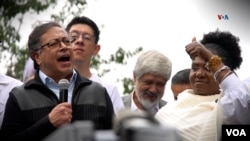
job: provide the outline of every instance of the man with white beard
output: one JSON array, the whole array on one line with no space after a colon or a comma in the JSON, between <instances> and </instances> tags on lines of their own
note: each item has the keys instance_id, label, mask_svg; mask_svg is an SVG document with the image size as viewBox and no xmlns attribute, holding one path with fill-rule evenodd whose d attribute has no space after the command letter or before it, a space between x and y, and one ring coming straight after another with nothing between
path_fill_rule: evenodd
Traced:
<instances>
[{"instance_id":1,"label":"man with white beard","mask_svg":"<svg viewBox=\"0 0 250 141\"><path fill-rule=\"evenodd\" d=\"M167 103L166 101L162 100L162 99L167 81L170 79L172 68L172 64L168 57L167 57L163 54L155 50L149 50L149 51L142 53L138 58L134 68L133 73L134 90L132 94L126 95L122 97L125 107L132 110L133 111L144 111L149 112L153 115L163 106Z\"/></svg>"}]
</instances>

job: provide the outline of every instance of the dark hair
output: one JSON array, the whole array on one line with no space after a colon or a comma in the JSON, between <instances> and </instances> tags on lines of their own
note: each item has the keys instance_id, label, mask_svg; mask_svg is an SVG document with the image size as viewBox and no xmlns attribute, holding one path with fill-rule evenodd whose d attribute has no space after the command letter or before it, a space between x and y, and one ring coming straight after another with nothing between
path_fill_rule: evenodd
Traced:
<instances>
[{"instance_id":1,"label":"dark hair","mask_svg":"<svg viewBox=\"0 0 250 141\"><path fill-rule=\"evenodd\" d=\"M98 43L99 39L99 36L100 32L98 27L94 21L89 18L85 16L77 17L79 16L75 17L74 17L67 26L66 29L66 30L68 33L70 29L73 25L78 24L85 24L91 27L94 32L95 42L96 43Z\"/></svg>"},{"instance_id":2,"label":"dark hair","mask_svg":"<svg viewBox=\"0 0 250 141\"><path fill-rule=\"evenodd\" d=\"M44 23L39 25L35 27L29 36L28 43L29 52L30 56L34 62L34 67L37 71L39 69L39 65L36 62L33 57L33 54L37 51L38 51L41 45L41 36L45 33L50 29L53 27L61 27L58 23L54 22L46 22L48 23Z\"/></svg>"},{"instance_id":3,"label":"dark hair","mask_svg":"<svg viewBox=\"0 0 250 141\"><path fill-rule=\"evenodd\" d=\"M241 64L243 60L241 56L241 46L240 48L238 41L239 43L240 39L229 32L225 31L219 31L217 28L217 30L213 32L209 32L208 34L204 34L201 43L205 45L204 46L215 54L216 54L223 58L222 59L223 63L231 68L231 70L239 69Z\"/></svg>"},{"instance_id":4,"label":"dark hair","mask_svg":"<svg viewBox=\"0 0 250 141\"><path fill-rule=\"evenodd\" d=\"M189 77L190 71L189 67L188 69L184 69L179 71L172 77L171 81L171 85L180 84L190 84Z\"/></svg>"}]
</instances>

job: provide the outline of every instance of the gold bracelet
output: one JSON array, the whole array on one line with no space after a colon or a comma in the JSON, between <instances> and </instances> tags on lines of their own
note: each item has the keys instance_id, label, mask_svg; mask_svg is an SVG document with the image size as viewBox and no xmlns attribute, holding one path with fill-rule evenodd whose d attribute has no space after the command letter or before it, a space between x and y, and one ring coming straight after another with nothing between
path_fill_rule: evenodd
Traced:
<instances>
[{"instance_id":1,"label":"gold bracelet","mask_svg":"<svg viewBox=\"0 0 250 141\"><path fill-rule=\"evenodd\" d=\"M208 60L210 61L206 62L205 67L210 71L215 71L221 63L222 61L221 57L217 56L219 55L214 55Z\"/></svg>"}]
</instances>

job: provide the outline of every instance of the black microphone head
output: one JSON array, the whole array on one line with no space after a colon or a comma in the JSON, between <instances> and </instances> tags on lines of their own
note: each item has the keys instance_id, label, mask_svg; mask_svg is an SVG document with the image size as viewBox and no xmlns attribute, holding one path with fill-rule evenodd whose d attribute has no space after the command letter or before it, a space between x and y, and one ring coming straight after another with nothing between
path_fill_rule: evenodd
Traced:
<instances>
[{"instance_id":1,"label":"black microphone head","mask_svg":"<svg viewBox=\"0 0 250 141\"><path fill-rule=\"evenodd\" d=\"M60 89L68 89L70 84L68 80L66 79L62 79L58 81L60 82L58 84Z\"/></svg>"},{"instance_id":2,"label":"black microphone head","mask_svg":"<svg viewBox=\"0 0 250 141\"><path fill-rule=\"evenodd\" d=\"M135 119L141 119L146 118L146 113L143 111L132 111L131 109L125 108L126 109L122 109L118 111L116 116L113 120L113 129L115 130L116 134L118 134L119 135L121 131L121 128L124 128L123 125L124 127L124 123L128 120Z\"/></svg>"}]
</instances>

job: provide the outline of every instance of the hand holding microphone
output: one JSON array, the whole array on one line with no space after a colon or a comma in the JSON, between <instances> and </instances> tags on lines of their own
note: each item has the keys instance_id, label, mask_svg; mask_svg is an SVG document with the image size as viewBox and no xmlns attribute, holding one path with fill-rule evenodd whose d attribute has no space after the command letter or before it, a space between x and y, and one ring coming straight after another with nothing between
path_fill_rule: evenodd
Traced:
<instances>
[{"instance_id":1,"label":"hand holding microphone","mask_svg":"<svg viewBox=\"0 0 250 141\"><path fill-rule=\"evenodd\" d=\"M70 103L64 102L57 105L57 106L53 108L51 112L50 112L48 116L49 118L50 123L55 127L59 127L63 125L71 122L72 116L72 108Z\"/></svg>"},{"instance_id":2,"label":"hand holding microphone","mask_svg":"<svg viewBox=\"0 0 250 141\"><path fill-rule=\"evenodd\" d=\"M55 107L52 110L49 114L49 119L52 125L54 125L56 127L61 127L59 126L63 125L67 123L70 123L72 118L72 113L71 104L66 102L68 102L68 89L70 84L68 80L66 79L61 79L58 84L60 89L59 96L59 100L60 104L59 104Z\"/></svg>"}]
</instances>

